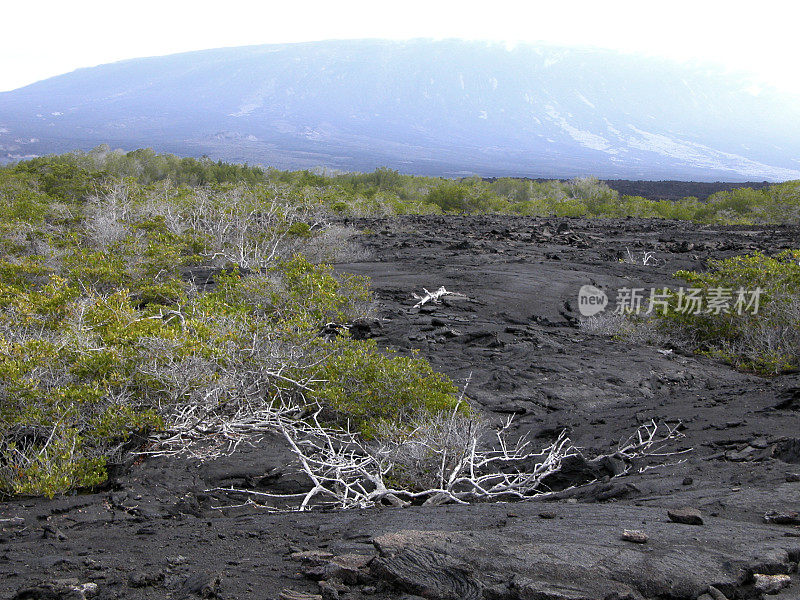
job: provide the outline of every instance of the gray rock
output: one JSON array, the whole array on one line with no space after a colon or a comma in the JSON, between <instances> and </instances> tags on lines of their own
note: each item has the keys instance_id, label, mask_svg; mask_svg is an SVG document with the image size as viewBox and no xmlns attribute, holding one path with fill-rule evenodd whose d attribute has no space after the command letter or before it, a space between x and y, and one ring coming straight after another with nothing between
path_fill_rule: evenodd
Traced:
<instances>
[{"instance_id":1,"label":"gray rock","mask_svg":"<svg viewBox=\"0 0 800 600\"><path fill-rule=\"evenodd\" d=\"M372 557L355 554L345 554L335 558L327 565L327 578L335 578L347 585L352 585L365 582L366 570L372 558Z\"/></svg>"},{"instance_id":2,"label":"gray rock","mask_svg":"<svg viewBox=\"0 0 800 600\"><path fill-rule=\"evenodd\" d=\"M512 582L511 589L516 598L520 598L564 600L592 600L597 597L592 594L587 590L583 590L578 586L574 584L561 584L523 578L517 578Z\"/></svg>"},{"instance_id":3,"label":"gray rock","mask_svg":"<svg viewBox=\"0 0 800 600\"><path fill-rule=\"evenodd\" d=\"M768 511L764 516L764 521L768 523L783 525L800 525L800 513L784 511L785 512L777 511Z\"/></svg>"},{"instance_id":4,"label":"gray rock","mask_svg":"<svg viewBox=\"0 0 800 600\"><path fill-rule=\"evenodd\" d=\"M98 586L94 583L79 583L77 579L63 579L47 582L43 582L33 586L21 589L14 595L12 600L87 600L97 595L98 591Z\"/></svg>"},{"instance_id":5,"label":"gray rock","mask_svg":"<svg viewBox=\"0 0 800 600\"><path fill-rule=\"evenodd\" d=\"M323 596L319 594L312 594L304 592L301 592L289 589L285 589L278 595L279 600L323 600Z\"/></svg>"},{"instance_id":6,"label":"gray rock","mask_svg":"<svg viewBox=\"0 0 800 600\"><path fill-rule=\"evenodd\" d=\"M382 556L375 558L370 565L370 571L376 577L392 584L402 591L427 597L457 600L482 600L483 585L475 576L474 572L460 561L437 548L430 548L415 544L404 545L406 538L401 533L382 536L374 541Z\"/></svg>"},{"instance_id":7,"label":"gray rock","mask_svg":"<svg viewBox=\"0 0 800 600\"><path fill-rule=\"evenodd\" d=\"M339 591L335 585L330 582L322 580L318 582L320 593L322 600L340 600Z\"/></svg>"},{"instance_id":8,"label":"gray rock","mask_svg":"<svg viewBox=\"0 0 800 600\"><path fill-rule=\"evenodd\" d=\"M204 598L218 598L221 584L221 578L217 573L194 573L186 579L180 591L179 598L189 598L195 595Z\"/></svg>"},{"instance_id":9,"label":"gray rock","mask_svg":"<svg viewBox=\"0 0 800 600\"><path fill-rule=\"evenodd\" d=\"M67 541L67 536L63 532L49 524L45 524L42 528L43 533L42 534L42 539L56 539L59 541Z\"/></svg>"},{"instance_id":10,"label":"gray rock","mask_svg":"<svg viewBox=\"0 0 800 600\"><path fill-rule=\"evenodd\" d=\"M25 519L21 517L12 517L8 518L0 518L0 530L13 529L19 529L25 527Z\"/></svg>"},{"instance_id":11,"label":"gray rock","mask_svg":"<svg viewBox=\"0 0 800 600\"><path fill-rule=\"evenodd\" d=\"M162 572L138 571L131 574L128 578L128 584L130 587L137 588L147 587L155 585L164 580L164 573Z\"/></svg>"},{"instance_id":12,"label":"gray rock","mask_svg":"<svg viewBox=\"0 0 800 600\"><path fill-rule=\"evenodd\" d=\"M649 539L649 536L643 532L638 530L624 530L622 536L621 536L623 540L635 543L642 544L646 543Z\"/></svg>"},{"instance_id":13,"label":"gray rock","mask_svg":"<svg viewBox=\"0 0 800 600\"><path fill-rule=\"evenodd\" d=\"M366 568L373 557L354 554L346 554L332 558L317 557L304 559L301 569L304 575L310 579L317 581L335 579L347 585L353 585L366 582L369 577Z\"/></svg>"},{"instance_id":14,"label":"gray rock","mask_svg":"<svg viewBox=\"0 0 800 600\"><path fill-rule=\"evenodd\" d=\"M776 575L754 574L755 586L754 586L756 590L764 594L776 594L785 588L791 586L791 579L789 575Z\"/></svg>"},{"instance_id":15,"label":"gray rock","mask_svg":"<svg viewBox=\"0 0 800 600\"><path fill-rule=\"evenodd\" d=\"M708 589L707 595L713 600L728 600L728 598L718 589L714 586L710 585Z\"/></svg>"},{"instance_id":16,"label":"gray rock","mask_svg":"<svg viewBox=\"0 0 800 600\"><path fill-rule=\"evenodd\" d=\"M380 554L370 565L371 574L378 580L396 590L442 600L456 600L462 598L591 598L595 600L616 592L619 596L693 599L705 593L717 600L709 591L709 581L719 590L740 590L742 572L785 573L795 562L796 539L787 538L770 526L718 519L704 525L702 538L688 535L686 529L660 519L664 509L615 505L562 504L559 508L560 519L539 519L535 511L527 518L509 520L501 530L482 530L478 536L473 531L401 530L376 536L373 541ZM657 552L647 544L630 543L620 539L619 522L648 524L647 534L658 541Z\"/></svg>"},{"instance_id":17,"label":"gray rock","mask_svg":"<svg viewBox=\"0 0 800 600\"><path fill-rule=\"evenodd\" d=\"M693 525L703 525L704 522L700 511L696 509L688 507L683 508L668 510L667 515L672 522Z\"/></svg>"},{"instance_id":18,"label":"gray rock","mask_svg":"<svg viewBox=\"0 0 800 600\"><path fill-rule=\"evenodd\" d=\"M334 556L334 554L328 551L318 550L310 550L306 551L301 551L293 552L290 556L291 559L299 562L309 562L315 564L324 564L330 561Z\"/></svg>"}]
</instances>

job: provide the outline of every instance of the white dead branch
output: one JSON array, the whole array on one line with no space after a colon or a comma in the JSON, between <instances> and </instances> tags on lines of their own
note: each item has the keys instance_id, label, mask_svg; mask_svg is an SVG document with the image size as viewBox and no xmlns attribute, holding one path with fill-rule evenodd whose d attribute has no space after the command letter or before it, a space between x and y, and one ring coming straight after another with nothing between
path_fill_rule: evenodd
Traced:
<instances>
[{"instance_id":1,"label":"white dead branch","mask_svg":"<svg viewBox=\"0 0 800 600\"><path fill-rule=\"evenodd\" d=\"M298 421L283 420L279 427L312 485L297 508L302 511L314 507L361 508L384 504L402 507L414 503L433 505L449 503L467 504L471 501L523 500L550 493L545 478L559 471L565 458L581 455L564 431L545 449L534 448L527 436L511 441L511 418L492 435L481 422L456 412L422 420L411 431L383 434L381 444L368 443L355 433L341 429L335 430L320 423L318 410L308 418ZM676 428L651 423L642 427L611 455L624 462L626 467L622 474L629 472L638 459L670 456L681 452L663 452L665 443L680 436ZM253 492L252 496L259 498L290 498L279 494ZM250 494L247 489L214 490Z\"/></svg>"},{"instance_id":2,"label":"white dead branch","mask_svg":"<svg viewBox=\"0 0 800 600\"><path fill-rule=\"evenodd\" d=\"M179 234L189 231L207 233L209 246L202 256L221 266L232 264L253 271L264 270L280 257L290 256L300 248L314 244L313 250L320 255L324 255L328 245L336 245L345 232L337 231L326 232L330 227L326 219L312 205L290 199L285 188L275 185L251 189L243 185L223 191L200 188L194 189L190 203L175 202L175 192L165 185L163 189L154 190L142 201L135 202L126 184L117 184L106 194L92 198L87 202L85 223L86 233L96 246L103 247L132 235L141 237L131 225L140 217L160 217L171 232ZM298 236L292 234L293 225L303 223L309 233L321 231L328 235Z\"/></svg>"},{"instance_id":3,"label":"white dead branch","mask_svg":"<svg viewBox=\"0 0 800 600\"><path fill-rule=\"evenodd\" d=\"M679 430L681 423L673 425L663 423L659 424L653 420L639 427L633 435L619 444L616 452L609 456L623 460L626 466L625 474L636 468L640 473L651 469L683 463L687 459L679 459L673 462L656 464L652 464L653 459L668 459L672 457L688 454L693 449L673 450L667 450L668 442L683 437ZM642 466L637 466L643 459L652 463Z\"/></svg>"},{"instance_id":4,"label":"white dead branch","mask_svg":"<svg viewBox=\"0 0 800 600\"><path fill-rule=\"evenodd\" d=\"M224 202L204 191L198 192L187 221L192 230L208 232L215 245L208 257L213 260L232 263L246 269L260 270L270 265L287 237L290 225L299 219L298 210L291 206L277 195L271 202L258 202L246 188L238 188L231 191Z\"/></svg>"},{"instance_id":5,"label":"white dead branch","mask_svg":"<svg viewBox=\"0 0 800 600\"><path fill-rule=\"evenodd\" d=\"M510 419L495 431L473 416L456 409L451 413L410 415L400 423L376 432L375 440L365 440L359 433L325 424L321 406L309 406L304 394L318 382L314 379L296 380L291 377L298 369L288 367L301 359L265 338L254 337L253 346L231 357L229 364L209 374L210 365L199 358L179 359L175 363L143 362L141 372L163 384L166 397L182 397L182 401L172 406L169 428L155 437L153 447L143 454L164 456L187 454L206 459L231 453L240 443L253 441L268 433L280 433L286 439L311 487L301 496L255 492L248 497L258 503L272 499L285 506L287 502L302 510L321 507L352 508L388 504L398 506L418 504L467 503L478 500L522 500L549 492L547 477L560 471L564 460L581 454L564 432L545 448L536 447L526 436L515 437ZM680 436L676 426L646 424L608 456L624 462L624 474L653 461L661 463L676 453L665 450L665 443ZM146 351L157 354L162 340L152 340ZM230 489L224 493L249 494L248 490ZM250 363L251 355L263 357Z\"/></svg>"},{"instance_id":6,"label":"white dead branch","mask_svg":"<svg viewBox=\"0 0 800 600\"><path fill-rule=\"evenodd\" d=\"M627 256L621 261L625 263L646 266L655 266L658 261L653 251L643 251L641 257L638 257L631 252L629 248L626 248Z\"/></svg>"},{"instance_id":7,"label":"white dead branch","mask_svg":"<svg viewBox=\"0 0 800 600\"><path fill-rule=\"evenodd\" d=\"M130 194L127 184L117 183L104 196L92 196L87 201L85 209L84 227L89 238L98 246L104 248L113 243L121 240L130 233L129 221L133 203L129 198Z\"/></svg>"},{"instance_id":8,"label":"white dead branch","mask_svg":"<svg viewBox=\"0 0 800 600\"><path fill-rule=\"evenodd\" d=\"M429 292L426 288L422 288L425 295L421 296L416 293L412 293L412 297L418 301L413 308L419 308L430 301L436 304L440 303L443 296L453 296L465 298L467 297L462 294L448 291L443 285L439 289L434 292Z\"/></svg>"},{"instance_id":9,"label":"white dead branch","mask_svg":"<svg viewBox=\"0 0 800 600\"><path fill-rule=\"evenodd\" d=\"M157 456L166 456L187 455L205 460L231 454L241 443L253 441L267 433L276 431L302 414L302 410L286 406L273 407L267 406L257 409L242 405L233 413L224 414L198 403L184 406L172 418L171 427L154 438L155 443L152 449L137 453L142 455Z\"/></svg>"},{"instance_id":10,"label":"white dead branch","mask_svg":"<svg viewBox=\"0 0 800 600\"><path fill-rule=\"evenodd\" d=\"M262 367L256 370L238 363L237 357L232 357L230 366L212 377L208 376L209 365L201 360L185 360L173 365L142 364L140 371L160 381L171 394L179 393L183 401L171 407L168 428L153 437L153 447L139 454L162 456L186 454L199 458L208 459L230 454L243 442L251 443L265 434L279 432L286 427L302 427L302 418L309 412L303 395L318 381L310 376L301 380L288 376L292 366L291 357L280 357L282 363L270 369ZM247 349L257 353L257 348Z\"/></svg>"}]
</instances>

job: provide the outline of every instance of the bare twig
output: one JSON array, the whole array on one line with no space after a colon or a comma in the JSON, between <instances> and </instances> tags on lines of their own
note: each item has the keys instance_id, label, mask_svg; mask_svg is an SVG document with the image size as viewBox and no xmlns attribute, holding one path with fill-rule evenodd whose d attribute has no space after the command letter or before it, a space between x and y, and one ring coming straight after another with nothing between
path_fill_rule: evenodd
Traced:
<instances>
[{"instance_id":1,"label":"bare twig","mask_svg":"<svg viewBox=\"0 0 800 600\"><path fill-rule=\"evenodd\" d=\"M466 298L466 296L462 294L448 291L443 285L439 289L434 292L429 292L426 288L422 288L425 295L421 296L413 292L411 297L419 301L412 308L419 308L430 301L436 304L440 303L443 296L454 296Z\"/></svg>"}]
</instances>

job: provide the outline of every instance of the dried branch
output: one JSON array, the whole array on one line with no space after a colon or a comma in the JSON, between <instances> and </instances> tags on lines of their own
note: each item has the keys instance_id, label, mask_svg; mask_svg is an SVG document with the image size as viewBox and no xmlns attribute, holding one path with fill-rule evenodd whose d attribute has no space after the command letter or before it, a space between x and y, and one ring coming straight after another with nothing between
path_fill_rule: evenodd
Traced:
<instances>
[{"instance_id":1,"label":"dried branch","mask_svg":"<svg viewBox=\"0 0 800 600\"><path fill-rule=\"evenodd\" d=\"M441 301L441 297L446 296L454 296L466 298L466 296L462 294L448 291L443 285L439 289L434 292L429 292L426 288L422 288L425 295L421 296L413 292L411 297L419 301L412 308L419 308L430 301L438 305Z\"/></svg>"},{"instance_id":2,"label":"dried branch","mask_svg":"<svg viewBox=\"0 0 800 600\"><path fill-rule=\"evenodd\" d=\"M347 429L332 429L319 422L319 410L307 418L297 421L285 420L280 423L280 429L295 455L302 471L312 483L297 509L306 510L314 507L361 508L384 504L406 506L413 503L430 505L448 503L465 504L474 501L524 500L550 493L545 480L560 470L565 459L581 454L563 431L550 445L540 450L534 449L526 435L511 442L511 418L490 436L482 423L458 412L422 419L410 431L380 432L381 444L368 443ZM658 458L686 452L663 452L664 444L681 436L674 427L652 423L642 427L619 447L612 456L624 461L627 466L623 473L629 472L635 460L651 456ZM494 437L493 443L488 443L487 437ZM278 496L258 493L262 497Z\"/></svg>"}]
</instances>

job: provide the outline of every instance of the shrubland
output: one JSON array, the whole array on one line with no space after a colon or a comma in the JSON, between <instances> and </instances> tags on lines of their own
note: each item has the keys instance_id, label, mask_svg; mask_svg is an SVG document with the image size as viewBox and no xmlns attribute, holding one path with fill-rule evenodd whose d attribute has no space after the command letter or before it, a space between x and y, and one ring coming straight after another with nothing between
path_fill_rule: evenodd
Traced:
<instances>
[{"instance_id":1,"label":"shrubland","mask_svg":"<svg viewBox=\"0 0 800 600\"><path fill-rule=\"evenodd\" d=\"M336 214L351 216L411 214L436 214L457 212L513 214L534 216L595 217L633 217L688 220L699 223L724 224L795 223L800 219L800 181L792 181L757 190L742 188L714 194L705 202L691 196L680 200L652 200L637 196L622 196L603 182L591 177L578 178L571 181L541 181L513 178L501 178L488 181L475 177L452 179L406 175L392 169L380 168L371 173L349 173L275 170L245 165L234 165L208 159L183 158L142 149L127 153L101 146L93 150L33 159L3 170L0 188L28 188L34 178L37 189L60 201L71 201L102 189L110 181L131 180L144 187L167 181L174 187L218 186L227 184L248 185L253 191L264 187L278 191L286 198Z\"/></svg>"},{"instance_id":2,"label":"shrubland","mask_svg":"<svg viewBox=\"0 0 800 600\"><path fill-rule=\"evenodd\" d=\"M328 246L342 237L332 229L319 202L287 197L286 187L271 182L250 186L243 168L243 181L218 181L201 186L176 185L168 179L144 184L136 176L113 177L101 170L53 157L0 171L0 493L52 495L104 483L110 466L123 462L134 451L168 437L172 448L186 449L198 442L207 448L234 441L228 433L236 428L258 430L260 415L320 408L323 423L350 429L364 439L373 439L388 427L400 428L409 415L469 410L461 404L456 386L419 357L397 355L378 347L373 341L352 339L345 326L370 314L373 302L366 278L335 273L329 265L307 259L304 249L323 256ZM340 334L326 337L319 333L333 322Z\"/></svg>"},{"instance_id":3,"label":"shrubland","mask_svg":"<svg viewBox=\"0 0 800 600\"><path fill-rule=\"evenodd\" d=\"M542 452L498 438L500 451L483 446L492 433L471 412L455 384L417 355L403 356L350 336L347 325L370 315L373 301L366 279L336 273L325 261L362 260L354 232L331 217L465 212L571 216L679 218L719 224L796 221L800 184L791 181L765 190L722 193L703 203L691 198L672 203L622 196L598 180L587 178L567 182L469 178L460 180L409 176L384 168L365 174L294 172L161 155L145 149L126 153L101 146L91 152L42 157L0 169L0 494L53 495L104 484L112 467L130 460L131 454L192 452L208 455L270 428L283 430L315 484L308 497L331 495L339 506L366 505L388 498L395 502L521 497L539 492L544 477L577 451L563 436ZM714 275L682 274L696 285L757 284L759 269L773 269L778 281L764 296L765 320L737 321L726 317L662 320L658 329L691 340L695 347L749 368L776 371L797 363L797 255L719 264ZM525 460L533 465L530 472L516 469Z\"/></svg>"}]
</instances>

